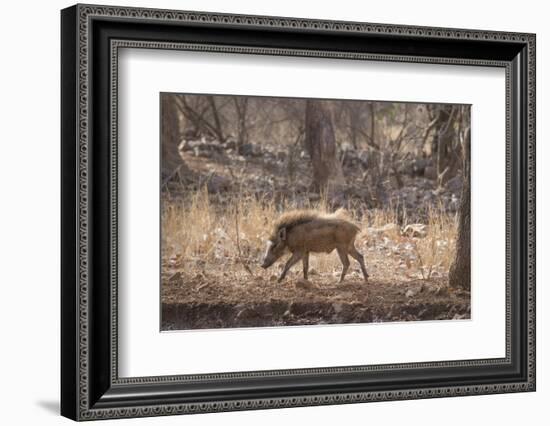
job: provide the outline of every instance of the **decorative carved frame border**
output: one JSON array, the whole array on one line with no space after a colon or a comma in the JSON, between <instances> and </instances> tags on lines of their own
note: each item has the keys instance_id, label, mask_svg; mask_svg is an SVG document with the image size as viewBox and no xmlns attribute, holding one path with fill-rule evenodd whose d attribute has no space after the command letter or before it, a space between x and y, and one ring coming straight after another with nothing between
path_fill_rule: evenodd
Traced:
<instances>
[{"instance_id":1,"label":"decorative carved frame border","mask_svg":"<svg viewBox=\"0 0 550 426\"><path fill-rule=\"evenodd\" d=\"M86 5L78 5L78 53L77 76L78 104L78 147L77 151L78 201L77 239L78 263L77 317L78 321L78 353L77 376L78 401L77 418L81 420L222 411L409 399L511 392L534 390L535 386L535 36L530 34L363 23L195 12ZM298 28L319 30L385 34L403 34L426 37L475 40L497 40L526 43L528 51L528 78L527 87L528 109L527 125L528 139L528 188L526 196L528 207L527 289L528 319L528 378L526 382L473 386L458 386L373 392L343 393L297 397L284 397L199 403L182 403L126 408L90 408L88 383L89 367L88 293L89 173L88 153L89 73L89 35L90 21L95 17L113 17L155 21L194 22L273 28ZM507 151L506 156L507 231L506 288L506 363L510 360L510 240L510 167L511 161L509 117L510 113L510 69L507 62L440 58L299 50L150 42L134 40L112 40L111 45L111 120L116 124L117 110L118 48L144 48L190 50L277 55L291 55L336 58L494 66L504 66L506 70ZM495 359L353 367L338 367L317 369L283 370L190 376L169 376L134 378L118 378L117 359L117 224L117 153L116 149L117 131L114 124L111 128L112 149L111 192L112 211L111 280L112 289L111 308L111 342L112 348L111 379L114 384L134 383L138 384L248 377L252 376L297 375L349 371L368 371L390 369L503 363L503 359Z\"/></svg>"}]
</instances>

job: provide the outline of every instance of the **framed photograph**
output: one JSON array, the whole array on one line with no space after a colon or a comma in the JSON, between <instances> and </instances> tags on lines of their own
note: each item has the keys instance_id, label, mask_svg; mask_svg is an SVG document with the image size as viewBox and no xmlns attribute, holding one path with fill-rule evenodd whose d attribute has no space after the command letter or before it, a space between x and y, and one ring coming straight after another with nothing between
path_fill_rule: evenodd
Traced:
<instances>
[{"instance_id":1,"label":"framed photograph","mask_svg":"<svg viewBox=\"0 0 550 426\"><path fill-rule=\"evenodd\" d=\"M62 91L62 152L61 413L74 420L84 420L535 391L535 34L517 33L84 5L77 5L61 11Z\"/></svg>"}]
</instances>

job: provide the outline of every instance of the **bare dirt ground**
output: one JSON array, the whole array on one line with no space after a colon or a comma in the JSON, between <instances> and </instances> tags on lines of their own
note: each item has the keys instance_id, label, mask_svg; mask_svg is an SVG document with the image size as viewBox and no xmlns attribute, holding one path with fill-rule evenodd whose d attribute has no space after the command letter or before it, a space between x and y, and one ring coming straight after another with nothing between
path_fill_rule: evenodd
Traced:
<instances>
[{"instance_id":1,"label":"bare dirt ground","mask_svg":"<svg viewBox=\"0 0 550 426\"><path fill-rule=\"evenodd\" d=\"M391 248L385 249L373 242L371 247L363 246L370 275L369 282L365 283L360 272L358 265L353 263L344 282L338 283L340 267L336 254L311 256L311 267L308 282L303 279L301 265L295 266L287 278L281 283L277 283L277 275L282 264L266 271L255 265L252 258L242 264L238 259L217 264L196 261L178 262L176 258L167 259L163 271L162 302L162 329L167 330L329 324L362 323L400 321L470 319L470 293L464 290L449 288L446 274L435 268L428 278L421 278L421 273L411 264L401 260L405 253Z\"/></svg>"},{"instance_id":2,"label":"bare dirt ground","mask_svg":"<svg viewBox=\"0 0 550 426\"><path fill-rule=\"evenodd\" d=\"M275 279L265 280L260 276L239 280L238 286L217 279L212 275L187 276L183 273L177 273L163 288L162 330L240 327L277 326L323 324L368 323L375 322L458 319L470 319L470 309L469 292L447 288L445 278L399 282L371 279L367 284L355 273L342 284L335 283L336 278L314 276L308 281L295 277L278 284Z\"/></svg>"}]
</instances>

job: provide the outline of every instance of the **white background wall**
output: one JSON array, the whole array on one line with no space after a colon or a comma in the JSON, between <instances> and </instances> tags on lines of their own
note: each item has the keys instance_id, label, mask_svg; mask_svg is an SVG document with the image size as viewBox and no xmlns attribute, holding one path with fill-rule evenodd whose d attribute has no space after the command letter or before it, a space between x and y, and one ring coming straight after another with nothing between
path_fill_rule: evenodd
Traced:
<instances>
[{"instance_id":1,"label":"white background wall","mask_svg":"<svg viewBox=\"0 0 550 426\"><path fill-rule=\"evenodd\" d=\"M11 2L2 5L0 83L0 260L0 395L2 424L68 424L68 420L58 416L59 392L59 203L59 31L59 9L72 4L66 1L56 0L45 2L31 1ZM550 169L545 163L550 154L547 142L550 128L545 118L550 115L548 84L550 73L550 30L544 1L479 1L463 0L454 2L393 0L376 2L279 0L271 2L244 0L212 0L112 1L104 0L105 4L241 13L467 28L537 32L538 182L538 248L538 370L537 393L380 403L202 415L148 419L119 420L120 424L185 424L194 425L233 424L238 425L310 423L320 425L351 423L355 421L386 425L466 425L490 422L497 425L547 424L550 387L549 351L550 317L544 310L550 303L550 293L545 286L549 278L549 226L543 221L550 213L548 190L550 183Z\"/></svg>"}]
</instances>

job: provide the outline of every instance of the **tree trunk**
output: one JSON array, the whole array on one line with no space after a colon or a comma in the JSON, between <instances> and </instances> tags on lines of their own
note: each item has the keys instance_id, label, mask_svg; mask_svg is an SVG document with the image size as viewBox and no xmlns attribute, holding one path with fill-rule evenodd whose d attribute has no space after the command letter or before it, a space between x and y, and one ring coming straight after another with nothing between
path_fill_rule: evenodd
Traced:
<instances>
[{"instance_id":1,"label":"tree trunk","mask_svg":"<svg viewBox=\"0 0 550 426\"><path fill-rule=\"evenodd\" d=\"M350 132L350 138L352 146L356 151L358 148L357 140L358 138L358 130L360 126L360 115L359 102L352 102L348 104L348 116Z\"/></svg>"},{"instance_id":2,"label":"tree trunk","mask_svg":"<svg viewBox=\"0 0 550 426\"><path fill-rule=\"evenodd\" d=\"M435 127L435 133L432 148L436 162L436 172L438 180L438 184L441 185L445 183L456 174L458 166L457 162L453 161L457 154L456 150L453 150L453 141L456 137L456 133L454 126L457 116L454 105L438 105L438 118Z\"/></svg>"},{"instance_id":3,"label":"tree trunk","mask_svg":"<svg viewBox=\"0 0 550 426\"><path fill-rule=\"evenodd\" d=\"M233 96L233 101L235 109L237 121L237 151L240 152L242 148L248 141L247 125L246 123L248 107L248 97L244 96Z\"/></svg>"},{"instance_id":4,"label":"tree trunk","mask_svg":"<svg viewBox=\"0 0 550 426\"><path fill-rule=\"evenodd\" d=\"M177 167L182 164L182 160L179 155L178 150L178 146L181 138L179 116L174 96L175 95L163 94L161 100L161 144L162 148L161 161L161 172L163 181L173 175Z\"/></svg>"},{"instance_id":5,"label":"tree trunk","mask_svg":"<svg viewBox=\"0 0 550 426\"><path fill-rule=\"evenodd\" d=\"M221 122L219 114L218 109L214 96L208 95L207 97L211 110L214 121L214 127L215 135L219 142L225 142L225 136Z\"/></svg>"},{"instance_id":6,"label":"tree trunk","mask_svg":"<svg viewBox=\"0 0 550 426\"><path fill-rule=\"evenodd\" d=\"M345 183L341 165L338 161L335 135L330 113L323 101L313 100L306 100L305 125L305 136L304 143L311 159L313 171L314 187L317 191L330 193L346 184Z\"/></svg>"},{"instance_id":7,"label":"tree trunk","mask_svg":"<svg viewBox=\"0 0 550 426\"><path fill-rule=\"evenodd\" d=\"M463 183L460 210L459 215L458 233L456 246L455 257L449 271L449 283L451 287L469 289L471 285L471 252L470 248L471 244L470 219L471 208L470 199L470 131L468 128L464 135L463 152L464 154Z\"/></svg>"}]
</instances>

